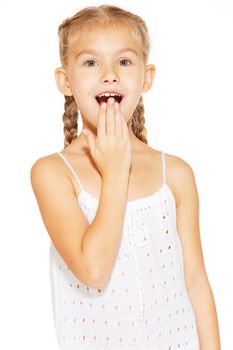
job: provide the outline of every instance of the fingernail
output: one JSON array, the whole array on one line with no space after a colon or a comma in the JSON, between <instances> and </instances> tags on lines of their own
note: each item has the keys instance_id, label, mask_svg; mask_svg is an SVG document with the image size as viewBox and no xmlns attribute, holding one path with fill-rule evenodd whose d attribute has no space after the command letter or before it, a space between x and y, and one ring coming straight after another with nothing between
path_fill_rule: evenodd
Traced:
<instances>
[{"instance_id":1,"label":"fingernail","mask_svg":"<svg viewBox=\"0 0 233 350\"><path fill-rule=\"evenodd\" d=\"M111 98L108 99L108 102L111 104L113 104L115 100L115 99L111 97Z\"/></svg>"}]
</instances>

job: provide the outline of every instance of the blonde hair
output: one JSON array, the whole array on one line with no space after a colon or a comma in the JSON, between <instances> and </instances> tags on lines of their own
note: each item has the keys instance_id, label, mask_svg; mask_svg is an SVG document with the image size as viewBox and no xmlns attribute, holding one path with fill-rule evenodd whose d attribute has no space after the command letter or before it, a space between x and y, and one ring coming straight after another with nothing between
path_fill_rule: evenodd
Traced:
<instances>
[{"instance_id":1,"label":"blonde hair","mask_svg":"<svg viewBox=\"0 0 233 350\"><path fill-rule=\"evenodd\" d=\"M68 52L73 39L76 38L78 33L98 28L102 29L108 27L121 24L129 28L133 34L137 35L141 40L141 48L145 65L147 62L150 49L150 39L146 25L143 19L139 16L115 6L109 5L102 5L97 7L87 7L81 10L73 16L63 21L58 27L60 60L63 67L66 67L68 59ZM63 129L65 138L64 143L64 148L68 146L77 136L78 124L78 106L73 96L64 96L65 98L63 119L64 127ZM144 111L143 97L141 96L137 106L133 114L131 121L131 128L136 137L147 144Z\"/></svg>"}]
</instances>

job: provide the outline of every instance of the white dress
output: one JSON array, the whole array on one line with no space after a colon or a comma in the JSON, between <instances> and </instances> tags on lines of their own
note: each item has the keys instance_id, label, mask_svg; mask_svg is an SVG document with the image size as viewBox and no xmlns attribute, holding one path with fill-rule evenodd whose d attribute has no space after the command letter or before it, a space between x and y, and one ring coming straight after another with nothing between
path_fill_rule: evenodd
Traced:
<instances>
[{"instance_id":1,"label":"white dress","mask_svg":"<svg viewBox=\"0 0 233 350\"><path fill-rule=\"evenodd\" d=\"M164 350L200 350L195 315L187 291L184 278L183 252L176 226L176 206L174 197L166 182L165 153L161 152L163 175L163 184L160 189L151 195L127 202L122 239L118 254L109 283L104 289L90 288L84 284L73 274L56 249L51 240L50 251L50 262L51 294L56 334L60 350ZM98 199L85 191L76 173L63 154L58 152L72 172L76 179L81 190L77 199L89 223L94 219L98 205Z\"/></svg>"}]
</instances>

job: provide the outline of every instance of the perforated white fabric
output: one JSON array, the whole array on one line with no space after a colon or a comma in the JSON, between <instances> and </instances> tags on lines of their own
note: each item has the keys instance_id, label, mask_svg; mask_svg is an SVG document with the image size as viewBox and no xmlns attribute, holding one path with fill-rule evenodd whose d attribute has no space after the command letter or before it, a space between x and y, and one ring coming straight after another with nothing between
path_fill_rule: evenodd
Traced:
<instances>
[{"instance_id":1,"label":"perforated white fabric","mask_svg":"<svg viewBox=\"0 0 233 350\"><path fill-rule=\"evenodd\" d=\"M56 332L59 344L61 350L127 350L131 349L140 350L196 350L200 349L194 312L185 286L182 248L176 226L176 206L174 197L166 181L164 152L161 152L163 169L163 184L158 191L149 196L127 202L122 240L117 259L112 272L111 278L105 289L92 289L80 282L69 269L59 254L51 241L50 250L50 260L51 294ZM77 175L62 153L58 153L66 163L76 178L81 190L77 199L89 223L94 219L98 205L98 199L85 191Z\"/></svg>"}]
</instances>

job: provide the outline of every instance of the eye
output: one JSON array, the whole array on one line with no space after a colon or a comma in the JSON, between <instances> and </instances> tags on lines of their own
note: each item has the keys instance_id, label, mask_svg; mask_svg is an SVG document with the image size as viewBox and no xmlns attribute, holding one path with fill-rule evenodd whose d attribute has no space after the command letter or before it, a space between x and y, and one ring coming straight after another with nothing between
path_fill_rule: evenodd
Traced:
<instances>
[{"instance_id":1,"label":"eye","mask_svg":"<svg viewBox=\"0 0 233 350\"><path fill-rule=\"evenodd\" d=\"M131 64L132 62L130 60L126 59L124 59L120 60L120 63L123 62L123 66L127 66ZM128 63L130 64L127 64Z\"/></svg>"},{"instance_id":2,"label":"eye","mask_svg":"<svg viewBox=\"0 0 233 350\"><path fill-rule=\"evenodd\" d=\"M93 65L97 62L93 60L88 60L84 62L84 65L89 67L93 67L96 65Z\"/></svg>"}]
</instances>

